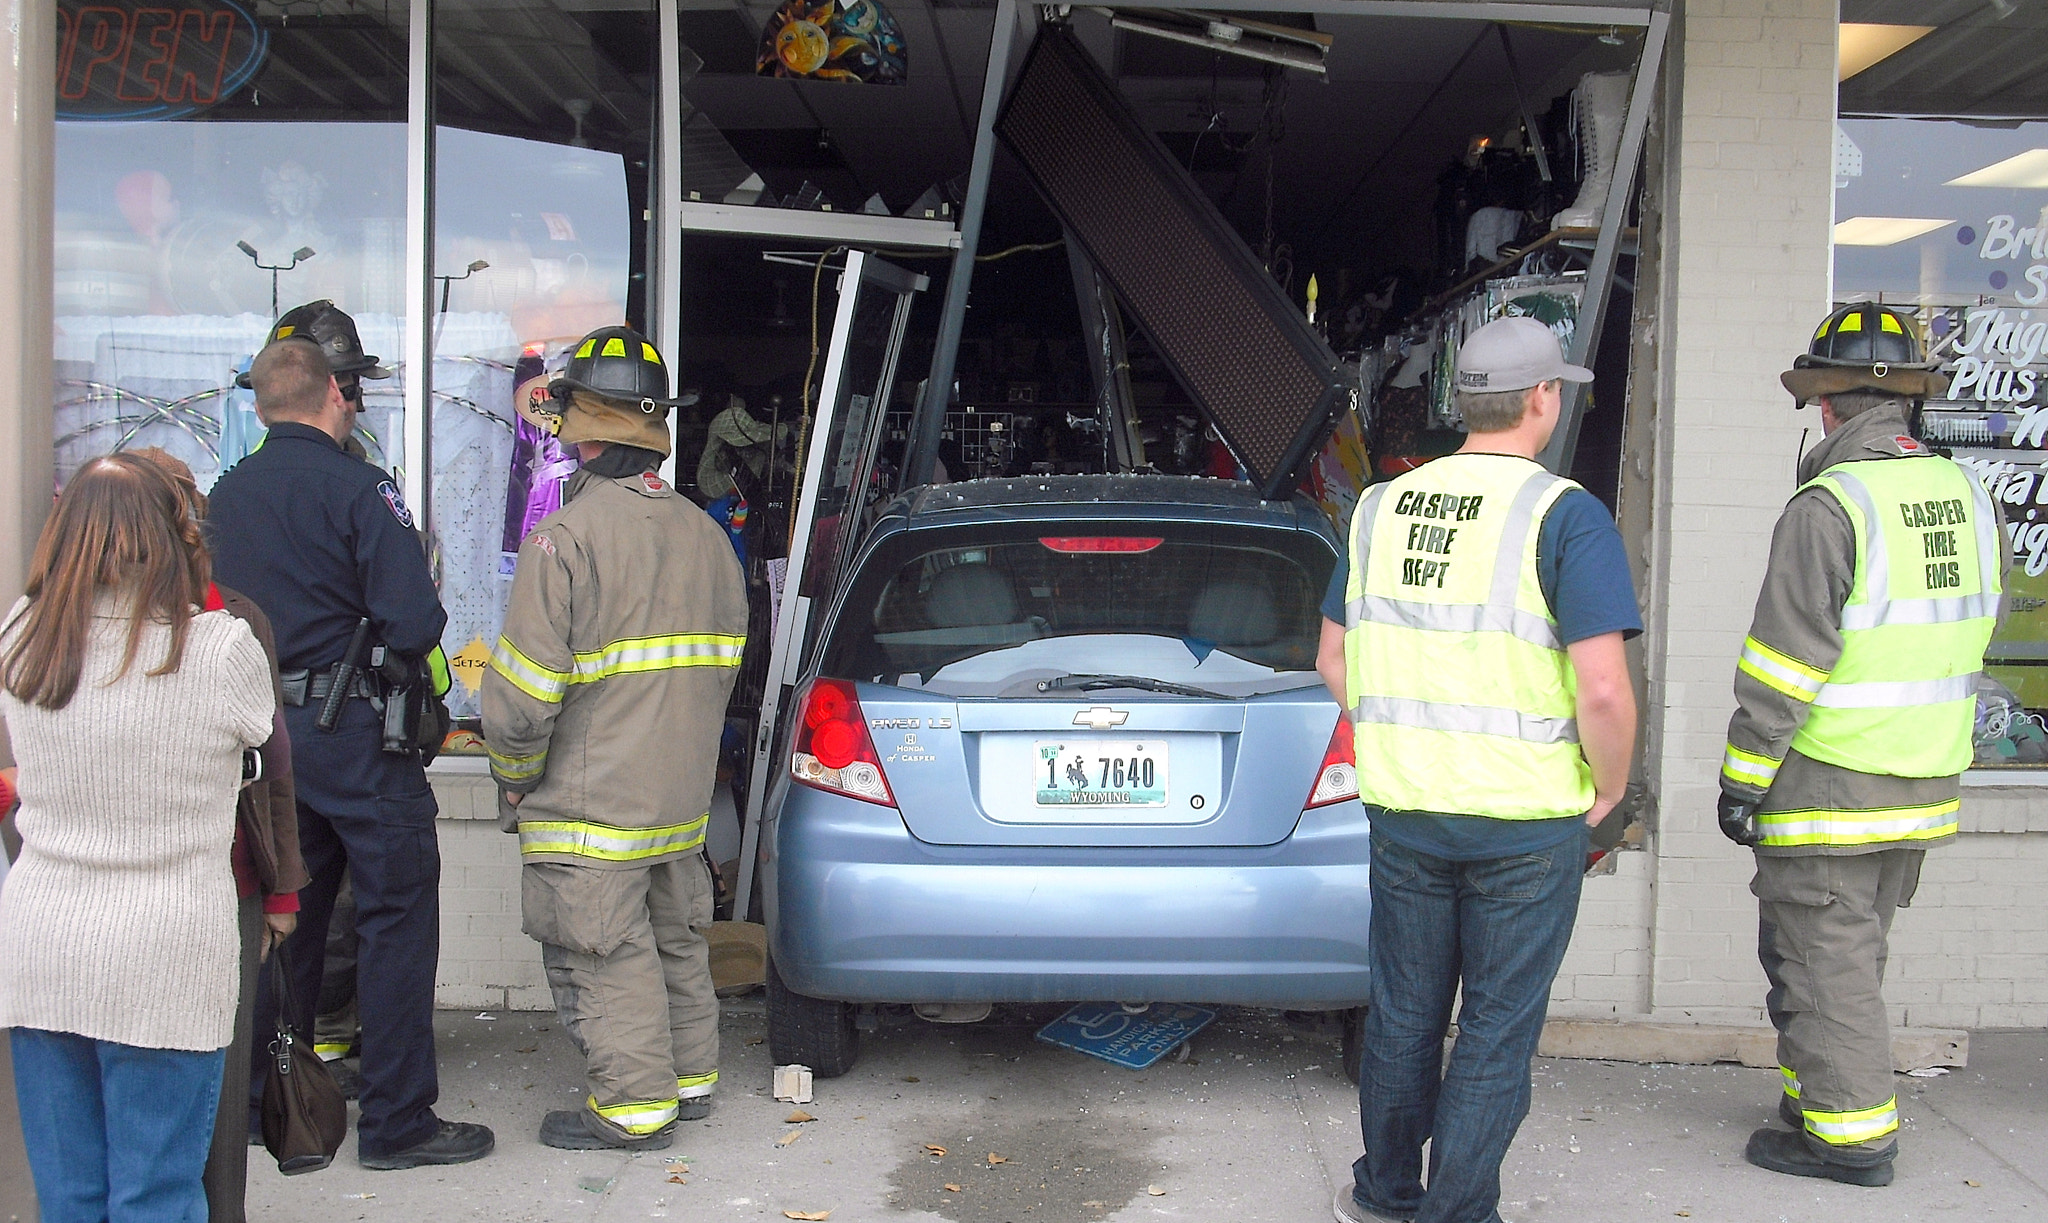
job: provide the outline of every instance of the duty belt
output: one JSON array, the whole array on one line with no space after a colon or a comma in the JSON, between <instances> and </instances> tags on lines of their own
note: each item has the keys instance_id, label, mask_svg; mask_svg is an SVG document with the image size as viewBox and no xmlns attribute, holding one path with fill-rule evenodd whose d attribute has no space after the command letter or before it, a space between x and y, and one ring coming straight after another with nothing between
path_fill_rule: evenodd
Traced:
<instances>
[{"instance_id":1,"label":"duty belt","mask_svg":"<svg viewBox=\"0 0 2048 1223\"><path fill-rule=\"evenodd\" d=\"M332 688L333 667L316 670L287 670L280 673L283 701L288 706L316 705L325 700ZM358 673L352 688L351 696L375 700L384 697L384 689L371 675Z\"/></svg>"}]
</instances>

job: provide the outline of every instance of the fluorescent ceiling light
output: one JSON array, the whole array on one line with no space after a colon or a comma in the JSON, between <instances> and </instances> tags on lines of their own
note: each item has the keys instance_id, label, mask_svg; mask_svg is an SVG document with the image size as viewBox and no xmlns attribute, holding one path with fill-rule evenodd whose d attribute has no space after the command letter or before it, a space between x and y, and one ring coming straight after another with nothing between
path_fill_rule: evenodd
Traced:
<instances>
[{"instance_id":1,"label":"fluorescent ceiling light","mask_svg":"<svg viewBox=\"0 0 2048 1223\"><path fill-rule=\"evenodd\" d=\"M1324 75L1328 74L1324 59L1329 43L1309 31L1277 31L1259 22L1216 19L1206 20L1202 31L1126 15L1111 9L1110 23L1115 28L1193 46L1210 51L1259 61Z\"/></svg>"},{"instance_id":2,"label":"fluorescent ceiling light","mask_svg":"<svg viewBox=\"0 0 2048 1223\"><path fill-rule=\"evenodd\" d=\"M2048 149L2036 148L1995 163L1975 171L1947 181L1943 186L2017 188L2041 189L2048 188Z\"/></svg>"},{"instance_id":3,"label":"fluorescent ceiling light","mask_svg":"<svg viewBox=\"0 0 2048 1223\"><path fill-rule=\"evenodd\" d=\"M1852 23L1839 24L1838 62L1838 81L1847 80L1907 47L1933 31L1934 26Z\"/></svg>"},{"instance_id":4,"label":"fluorescent ceiling light","mask_svg":"<svg viewBox=\"0 0 2048 1223\"><path fill-rule=\"evenodd\" d=\"M1901 217L1857 216L1838 222L1833 231L1833 241L1838 245L1879 247L1893 245L1934 231L1954 223L1953 219L1934 219Z\"/></svg>"}]
</instances>

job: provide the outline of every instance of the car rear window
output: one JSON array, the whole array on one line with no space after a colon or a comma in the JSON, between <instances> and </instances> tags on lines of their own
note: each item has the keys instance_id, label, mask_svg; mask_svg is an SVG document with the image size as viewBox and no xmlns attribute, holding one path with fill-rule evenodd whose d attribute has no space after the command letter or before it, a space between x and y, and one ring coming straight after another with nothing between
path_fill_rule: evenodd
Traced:
<instances>
[{"instance_id":1,"label":"car rear window","mask_svg":"<svg viewBox=\"0 0 2048 1223\"><path fill-rule=\"evenodd\" d=\"M822 662L827 674L889 683L911 675L926 679L957 662L1047 639L1107 635L1179 640L1197 662L1215 651L1279 672L1312 671L1320 632L1320 600L1335 558L1323 539L1304 531L1209 524L1061 522L903 531L870 556L855 576Z\"/></svg>"}]
</instances>

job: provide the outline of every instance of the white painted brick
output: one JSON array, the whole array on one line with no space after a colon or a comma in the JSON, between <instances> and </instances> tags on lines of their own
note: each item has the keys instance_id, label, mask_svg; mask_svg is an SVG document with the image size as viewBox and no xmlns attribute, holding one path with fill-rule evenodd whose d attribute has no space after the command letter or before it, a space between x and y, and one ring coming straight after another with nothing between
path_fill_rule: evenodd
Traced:
<instances>
[{"instance_id":1,"label":"white painted brick","mask_svg":"<svg viewBox=\"0 0 2048 1223\"><path fill-rule=\"evenodd\" d=\"M474 986L453 986L444 984L437 987L435 1001L438 1008L468 1011L494 1010L502 1005L503 991Z\"/></svg>"}]
</instances>

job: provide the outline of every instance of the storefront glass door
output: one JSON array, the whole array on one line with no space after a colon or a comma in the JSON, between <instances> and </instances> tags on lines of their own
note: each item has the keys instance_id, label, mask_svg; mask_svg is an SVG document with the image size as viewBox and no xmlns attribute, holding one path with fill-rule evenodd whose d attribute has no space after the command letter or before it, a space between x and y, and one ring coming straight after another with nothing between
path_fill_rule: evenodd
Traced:
<instances>
[{"instance_id":1,"label":"storefront glass door","mask_svg":"<svg viewBox=\"0 0 2048 1223\"><path fill-rule=\"evenodd\" d=\"M741 862L752 863L762 805L778 756L775 730L781 705L814 651L818 627L860 533L883 489L875 471L886 405L914 296L928 287L928 279L858 250L847 253L814 413L806 414L790 552L779 585L770 660L757 728ZM735 913L744 915L750 894L752 871L742 871Z\"/></svg>"}]
</instances>

